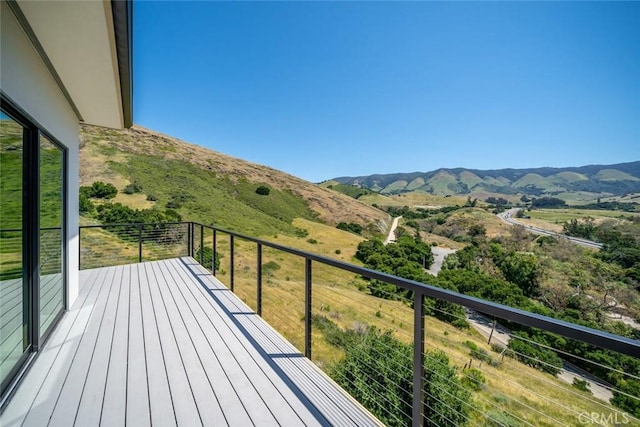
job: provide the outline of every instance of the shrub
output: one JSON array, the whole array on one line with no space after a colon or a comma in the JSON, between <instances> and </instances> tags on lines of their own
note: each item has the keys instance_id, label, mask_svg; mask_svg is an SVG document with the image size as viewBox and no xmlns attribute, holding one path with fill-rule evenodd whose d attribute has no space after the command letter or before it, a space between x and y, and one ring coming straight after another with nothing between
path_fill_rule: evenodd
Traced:
<instances>
[{"instance_id":1,"label":"shrub","mask_svg":"<svg viewBox=\"0 0 640 427\"><path fill-rule=\"evenodd\" d=\"M270 261L262 265L263 273L268 275L272 275L275 271L279 270L281 267L279 264L274 261Z\"/></svg>"},{"instance_id":2,"label":"shrub","mask_svg":"<svg viewBox=\"0 0 640 427\"><path fill-rule=\"evenodd\" d=\"M148 196L147 194L146 200L149 201L156 201L158 200L157 196L153 195L154 194L149 194Z\"/></svg>"},{"instance_id":3,"label":"shrub","mask_svg":"<svg viewBox=\"0 0 640 427\"><path fill-rule=\"evenodd\" d=\"M255 190L256 194L262 195L266 195L265 196L270 194L270 188L266 186L260 186Z\"/></svg>"},{"instance_id":4,"label":"shrub","mask_svg":"<svg viewBox=\"0 0 640 427\"><path fill-rule=\"evenodd\" d=\"M486 382L486 380L483 375L482 372L475 368L471 368L464 371L463 376L461 380L462 384L471 390L476 391L481 390Z\"/></svg>"},{"instance_id":5,"label":"shrub","mask_svg":"<svg viewBox=\"0 0 640 427\"><path fill-rule=\"evenodd\" d=\"M308 231L305 229L298 228L296 227L294 232L297 237L307 237L308 235Z\"/></svg>"},{"instance_id":6,"label":"shrub","mask_svg":"<svg viewBox=\"0 0 640 427\"><path fill-rule=\"evenodd\" d=\"M341 254L341 250L340 249L336 249L335 252L335 254L339 255Z\"/></svg>"},{"instance_id":7,"label":"shrub","mask_svg":"<svg viewBox=\"0 0 640 427\"><path fill-rule=\"evenodd\" d=\"M489 410L487 413L487 426L504 427L519 427L523 425L520 422L507 412L499 412L495 410Z\"/></svg>"},{"instance_id":8,"label":"shrub","mask_svg":"<svg viewBox=\"0 0 640 427\"><path fill-rule=\"evenodd\" d=\"M142 186L138 183L135 180L133 183L129 184L124 188L123 192L130 195L131 194L140 193L142 190Z\"/></svg>"},{"instance_id":9,"label":"shrub","mask_svg":"<svg viewBox=\"0 0 640 427\"><path fill-rule=\"evenodd\" d=\"M79 199L79 213L82 214L89 214L93 212L95 208L94 204L91 201L86 195L81 193Z\"/></svg>"},{"instance_id":10,"label":"shrub","mask_svg":"<svg viewBox=\"0 0 640 427\"><path fill-rule=\"evenodd\" d=\"M90 186L84 186L80 187L80 194L87 196L85 197L110 199L116 196L118 192L117 188L113 184L96 181Z\"/></svg>"},{"instance_id":11,"label":"shrub","mask_svg":"<svg viewBox=\"0 0 640 427\"><path fill-rule=\"evenodd\" d=\"M574 387L582 391L589 392L590 392L589 383L588 381L579 379L580 378L574 378L572 384Z\"/></svg>"},{"instance_id":12,"label":"shrub","mask_svg":"<svg viewBox=\"0 0 640 427\"><path fill-rule=\"evenodd\" d=\"M337 224L336 228L356 234L361 235L363 231L363 227L359 224L351 222L349 223L343 222L341 222Z\"/></svg>"},{"instance_id":13,"label":"shrub","mask_svg":"<svg viewBox=\"0 0 640 427\"><path fill-rule=\"evenodd\" d=\"M315 239L311 238L307 240L308 243L312 244L316 244L319 242Z\"/></svg>"}]
</instances>

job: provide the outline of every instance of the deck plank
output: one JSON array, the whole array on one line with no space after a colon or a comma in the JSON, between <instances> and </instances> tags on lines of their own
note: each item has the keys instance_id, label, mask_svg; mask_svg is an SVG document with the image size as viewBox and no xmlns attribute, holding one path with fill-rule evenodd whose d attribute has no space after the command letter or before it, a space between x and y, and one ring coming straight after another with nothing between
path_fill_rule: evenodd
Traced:
<instances>
[{"instance_id":1,"label":"deck plank","mask_svg":"<svg viewBox=\"0 0 640 427\"><path fill-rule=\"evenodd\" d=\"M125 425L126 408L128 355L128 325L129 303L130 265L124 265L118 268L122 271L122 278L118 288L117 310L113 330L113 335L107 372L107 378L102 405L102 411L100 421L101 425Z\"/></svg>"},{"instance_id":2,"label":"deck plank","mask_svg":"<svg viewBox=\"0 0 640 427\"><path fill-rule=\"evenodd\" d=\"M343 393L339 387L323 374L319 373L317 368L305 358L291 343L287 341L269 325L256 316L239 316L238 320L241 324L260 346L265 349L276 365L288 376L293 379L300 392L318 405L318 409L330 420L333 425L349 425L354 423L358 425L372 425L371 421L357 408L358 404ZM232 310L241 311L245 309L245 304L228 294L222 297L226 299L227 306Z\"/></svg>"},{"instance_id":3,"label":"deck plank","mask_svg":"<svg viewBox=\"0 0 640 427\"><path fill-rule=\"evenodd\" d=\"M219 405L221 411L210 415L221 417L229 424L242 426L251 424L251 419L228 378L206 336L203 332L201 323L203 316L195 317L194 312L197 308L197 304L185 295L188 285L179 274L174 265L163 263L159 266L164 272L165 276L172 285L169 289L177 306L179 307L184 325L192 341L198 357L203 369L203 373L207 379L210 389ZM199 403L199 408L210 406L214 403L204 400ZM203 420L206 426L207 421ZM222 421L218 419L213 421Z\"/></svg>"},{"instance_id":4,"label":"deck plank","mask_svg":"<svg viewBox=\"0 0 640 427\"><path fill-rule=\"evenodd\" d=\"M207 425L258 426L381 425L373 417L272 328L191 257L82 271L81 281L86 282L74 307L64 315L14 397L0 417L0 425L49 426L122 425L186 426Z\"/></svg>"},{"instance_id":5,"label":"deck plank","mask_svg":"<svg viewBox=\"0 0 640 427\"><path fill-rule=\"evenodd\" d=\"M178 352L189 382L201 421L205 426L223 424L229 424L225 418L206 371L197 352L184 320L183 312L190 311L180 299L175 297L173 292L177 286L168 271L164 267L165 263L155 263L160 290L171 324L173 335L178 347Z\"/></svg>"},{"instance_id":6,"label":"deck plank","mask_svg":"<svg viewBox=\"0 0 640 427\"><path fill-rule=\"evenodd\" d=\"M232 294L229 290L211 276L212 281L208 283L208 290L201 286L196 287L204 301L210 305L210 313L219 317L211 322L217 325L224 325L224 328L234 332L224 340L232 350L234 355L238 355L243 371L251 379L252 385L258 392L266 404L270 407L278 408L277 419L284 425L322 425L328 423L314 407L305 405L299 394L296 394L292 383L275 372L272 366L264 356L262 349L258 349L250 338L243 331L239 330L220 304L218 297L221 294ZM256 315L247 306L239 315Z\"/></svg>"},{"instance_id":7,"label":"deck plank","mask_svg":"<svg viewBox=\"0 0 640 427\"><path fill-rule=\"evenodd\" d=\"M106 278L110 270L106 267L105 269L90 271L87 286L82 287L76 302L70 311L63 317L58 326L52 333L37 359L37 369L32 368L24 379L10 403L0 416L0 424L4 426L15 426L24 425L27 417L30 413L30 409L36 405L36 401L47 378L55 374L54 366L58 360L66 341L78 337L82 332L81 328L91 314L91 306L95 303L100 289L100 285Z\"/></svg>"},{"instance_id":8,"label":"deck plank","mask_svg":"<svg viewBox=\"0 0 640 427\"><path fill-rule=\"evenodd\" d=\"M72 425L75 420L75 425L97 425L100 420L101 408L104 395L106 380L106 372L108 367L110 351L113 335L113 326L115 322L119 286L116 282L117 278L121 278L121 271L120 267L114 267L114 280L109 286L108 292L105 296L106 300L106 308L102 317L98 334L93 350L90 366L84 381L84 387L82 391L82 395L78 404L77 412L74 412L75 417L70 420L67 425ZM101 286L107 286L106 282Z\"/></svg>"},{"instance_id":9,"label":"deck plank","mask_svg":"<svg viewBox=\"0 0 640 427\"><path fill-rule=\"evenodd\" d=\"M142 320L144 340L144 352L147 369L147 382L149 393L149 407L152 426L176 426L177 422L167 370L164 359L157 322L150 289L149 280L152 276L150 263L139 264L140 296L142 313Z\"/></svg>"},{"instance_id":10,"label":"deck plank","mask_svg":"<svg viewBox=\"0 0 640 427\"><path fill-rule=\"evenodd\" d=\"M114 267L113 274L102 286L101 293L107 297L98 298L94 307L91 317L87 322L84 331L80 337L68 362L62 365L61 372L64 376L63 383L51 416L51 424L56 425L73 425L76 417L91 367L94 355L101 357L102 353L96 353L96 348L102 333L109 330L114 316L113 310L116 306L113 301L114 295L117 296L118 284L121 280L122 269ZM104 368L100 365L95 372L104 374Z\"/></svg>"},{"instance_id":11,"label":"deck plank","mask_svg":"<svg viewBox=\"0 0 640 427\"><path fill-rule=\"evenodd\" d=\"M145 342L141 300L141 286L140 273L145 274L141 269L141 264L131 265L131 281L129 289L129 308L128 365L127 386L126 425L141 426L151 425L148 384L147 379L148 374L145 353Z\"/></svg>"},{"instance_id":12,"label":"deck plank","mask_svg":"<svg viewBox=\"0 0 640 427\"><path fill-rule=\"evenodd\" d=\"M194 426L202 424L191 386L178 349L179 344L174 337L170 319L160 289L159 281L164 280L161 273L155 268L148 268L151 298L158 329L158 333L170 388L176 420L179 425Z\"/></svg>"}]
</instances>

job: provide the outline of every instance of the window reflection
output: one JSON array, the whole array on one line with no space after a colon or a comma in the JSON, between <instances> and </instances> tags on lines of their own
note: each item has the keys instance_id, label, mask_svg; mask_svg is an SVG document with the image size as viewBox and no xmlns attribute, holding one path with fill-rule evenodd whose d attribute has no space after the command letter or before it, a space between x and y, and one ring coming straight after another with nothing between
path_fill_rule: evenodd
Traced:
<instances>
[{"instance_id":1,"label":"window reflection","mask_svg":"<svg viewBox=\"0 0 640 427\"><path fill-rule=\"evenodd\" d=\"M56 316L63 308L64 289L63 284L63 243L64 163L64 152L44 136L40 136L40 256L39 260L40 274L40 332L41 336L46 333Z\"/></svg>"},{"instance_id":2,"label":"window reflection","mask_svg":"<svg viewBox=\"0 0 640 427\"><path fill-rule=\"evenodd\" d=\"M4 383L19 360L27 346L23 288L23 235L22 231L23 185L23 127L2 112L0 118L0 383Z\"/></svg>"}]
</instances>

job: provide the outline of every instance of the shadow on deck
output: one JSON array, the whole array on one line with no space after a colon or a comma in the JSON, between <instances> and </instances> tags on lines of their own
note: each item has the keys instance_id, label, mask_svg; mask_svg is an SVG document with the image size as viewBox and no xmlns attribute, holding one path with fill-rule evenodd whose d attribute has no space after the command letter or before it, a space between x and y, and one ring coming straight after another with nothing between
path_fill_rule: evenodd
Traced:
<instances>
[{"instance_id":1,"label":"shadow on deck","mask_svg":"<svg viewBox=\"0 0 640 427\"><path fill-rule=\"evenodd\" d=\"M67 312L47 342L11 401L0 417L0 425L52 426L123 425L328 425L381 425L378 421L192 258L174 259L81 271L81 293L72 309Z\"/></svg>"}]
</instances>

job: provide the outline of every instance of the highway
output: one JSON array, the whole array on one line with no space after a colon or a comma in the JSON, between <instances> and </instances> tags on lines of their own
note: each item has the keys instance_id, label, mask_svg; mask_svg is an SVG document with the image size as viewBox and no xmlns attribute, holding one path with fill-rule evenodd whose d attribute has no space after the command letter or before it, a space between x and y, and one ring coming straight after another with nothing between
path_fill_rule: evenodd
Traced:
<instances>
[{"instance_id":1,"label":"highway","mask_svg":"<svg viewBox=\"0 0 640 427\"><path fill-rule=\"evenodd\" d=\"M547 230L536 227L530 226L518 221L514 218L516 214L521 208L512 208L496 215L506 223L512 225L518 225L523 226L526 230L535 234L551 236L557 238L564 238L576 244L586 247L598 249L602 248L602 244L585 239L573 237Z\"/></svg>"}]
</instances>

